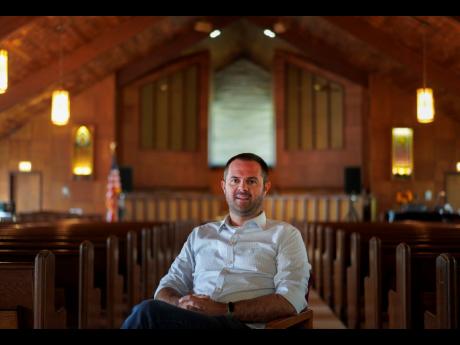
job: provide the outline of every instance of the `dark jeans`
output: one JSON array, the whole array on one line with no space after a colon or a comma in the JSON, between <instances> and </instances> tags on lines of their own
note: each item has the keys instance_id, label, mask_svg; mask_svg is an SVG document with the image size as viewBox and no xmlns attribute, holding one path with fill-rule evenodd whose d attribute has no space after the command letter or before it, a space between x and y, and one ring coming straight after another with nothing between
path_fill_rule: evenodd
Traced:
<instances>
[{"instance_id":1,"label":"dark jeans","mask_svg":"<svg viewBox=\"0 0 460 345\"><path fill-rule=\"evenodd\" d=\"M140 303L134 307L131 313L121 326L122 329L247 329L250 328L238 320L225 316L210 316L180 308L165 302L149 299Z\"/></svg>"}]
</instances>

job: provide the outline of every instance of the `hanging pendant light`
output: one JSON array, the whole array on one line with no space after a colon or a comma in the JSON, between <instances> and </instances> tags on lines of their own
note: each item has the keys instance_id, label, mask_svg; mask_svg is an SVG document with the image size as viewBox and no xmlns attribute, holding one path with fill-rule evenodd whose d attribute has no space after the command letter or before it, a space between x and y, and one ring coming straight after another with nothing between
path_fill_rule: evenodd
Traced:
<instances>
[{"instance_id":1,"label":"hanging pendant light","mask_svg":"<svg viewBox=\"0 0 460 345\"><path fill-rule=\"evenodd\" d=\"M8 53L6 50L2 49L1 51L0 49L0 94L2 94L6 92L8 85Z\"/></svg>"},{"instance_id":2,"label":"hanging pendant light","mask_svg":"<svg viewBox=\"0 0 460 345\"><path fill-rule=\"evenodd\" d=\"M62 87L53 91L52 96L51 118L52 124L59 126L63 126L67 124L69 120L70 116L70 105L69 92L65 90ZM58 26L59 36L59 50L60 48L59 57L59 81L62 86L62 68L63 61L62 50L62 26Z\"/></svg>"},{"instance_id":3,"label":"hanging pendant light","mask_svg":"<svg viewBox=\"0 0 460 345\"><path fill-rule=\"evenodd\" d=\"M418 89L417 90L417 118L418 122L423 123L430 123L434 121L435 110L434 105L433 90L426 87L426 46L425 31L423 37L423 87Z\"/></svg>"},{"instance_id":4,"label":"hanging pendant light","mask_svg":"<svg viewBox=\"0 0 460 345\"><path fill-rule=\"evenodd\" d=\"M67 124L69 120L70 114L70 108L69 93L65 90L60 89L53 91L52 97L52 106L51 117L52 123L58 126L62 126Z\"/></svg>"}]
</instances>

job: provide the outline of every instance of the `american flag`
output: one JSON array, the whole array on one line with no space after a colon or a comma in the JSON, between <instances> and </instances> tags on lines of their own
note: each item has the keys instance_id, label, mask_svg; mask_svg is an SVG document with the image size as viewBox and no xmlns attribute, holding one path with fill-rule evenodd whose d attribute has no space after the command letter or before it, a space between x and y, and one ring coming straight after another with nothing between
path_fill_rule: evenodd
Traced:
<instances>
[{"instance_id":1,"label":"american flag","mask_svg":"<svg viewBox=\"0 0 460 345\"><path fill-rule=\"evenodd\" d=\"M118 213L118 197L122 190L121 182L120 178L120 174L115 154L115 144L113 143L111 144L112 156L112 165L108 177L106 197L106 206L107 210L106 217L106 221L111 222L115 222L119 220Z\"/></svg>"}]
</instances>

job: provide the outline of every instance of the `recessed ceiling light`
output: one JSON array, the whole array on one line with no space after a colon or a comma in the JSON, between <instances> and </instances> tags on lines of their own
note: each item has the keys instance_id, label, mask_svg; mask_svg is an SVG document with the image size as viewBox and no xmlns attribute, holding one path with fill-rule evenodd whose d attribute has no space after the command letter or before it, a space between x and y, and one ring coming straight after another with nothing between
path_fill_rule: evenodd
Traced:
<instances>
[{"instance_id":1,"label":"recessed ceiling light","mask_svg":"<svg viewBox=\"0 0 460 345\"><path fill-rule=\"evenodd\" d=\"M273 31L269 29L265 29L264 32L265 35L271 38L272 38L276 37L276 35Z\"/></svg>"},{"instance_id":2,"label":"recessed ceiling light","mask_svg":"<svg viewBox=\"0 0 460 345\"><path fill-rule=\"evenodd\" d=\"M211 38L215 38L219 36L221 33L221 31L217 29L213 30L209 35Z\"/></svg>"}]
</instances>

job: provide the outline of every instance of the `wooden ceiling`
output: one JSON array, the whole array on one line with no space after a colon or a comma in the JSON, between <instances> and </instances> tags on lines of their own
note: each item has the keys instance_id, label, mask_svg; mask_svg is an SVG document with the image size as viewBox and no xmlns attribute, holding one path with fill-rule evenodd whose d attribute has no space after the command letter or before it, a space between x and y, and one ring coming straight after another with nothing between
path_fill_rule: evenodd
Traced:
<instances>
[{"instance_id":1,"label":"wooden ceiling","mask_svg":"<svg viewBox=\"0 0 460 345\"><path fill-rule=\"evenodd\" d=\"M0 95L0 139L8 137L34 116L50 107L51 91L60 84L60 70L62 70L62 85L75 95L115 72L119 86L125 85L152 69L196 46L207 46L201 42L208 39L206 33L194 30L195 23L200 20L209 21L215 27L223 28L240 21L254 28L272 27L278 22L284 29L276 38L319 65L362 85L367 86L369 74L381 74L405 90L411 92L421 85L422 65L422 36L426 34L428 84L434 88L437 105L447 115L460 122L460 25L460 19L456 17L439 16L359 17L282 17L166 16L162 17L124 16L52 16L16 17L0 17L0 47L9 50L9 88L5 94ZM257 39L245 29L239 40L253 51L265 49L259 56L266 56L263 34Z\"/></svg>"}]
</instances>

